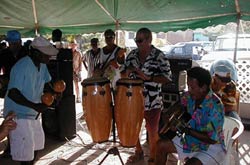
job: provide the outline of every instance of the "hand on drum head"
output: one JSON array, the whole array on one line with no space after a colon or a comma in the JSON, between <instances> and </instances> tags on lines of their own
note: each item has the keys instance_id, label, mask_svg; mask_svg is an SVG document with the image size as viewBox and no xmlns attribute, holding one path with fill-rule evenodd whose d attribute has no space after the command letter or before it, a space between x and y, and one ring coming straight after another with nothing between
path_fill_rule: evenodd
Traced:
<instances>
[{"instance_id":1,"label":"hand on drum head","mask_svg":"<svg viewBox=\"0 0 250 165\"><path fill-rule=\"evenodd\" d=\"M145 81L149 81L151 78L151 76L149 76L145 74L144 75L144 71L143 73L142 70L137 68L135 71L137 78L139 78Z\"/></svg>"}]
</instances>

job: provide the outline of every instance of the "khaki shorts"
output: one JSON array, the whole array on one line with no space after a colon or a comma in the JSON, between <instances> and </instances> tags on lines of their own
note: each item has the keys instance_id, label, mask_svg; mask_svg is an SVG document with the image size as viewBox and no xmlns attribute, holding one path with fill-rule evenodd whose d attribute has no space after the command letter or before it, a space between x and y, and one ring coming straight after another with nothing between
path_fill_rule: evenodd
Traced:
<instances>
[{"instance_id":1,"label":"khaki shorts","mask_svg":"<svg viewBox=\"0 0 250 165\"><path fill-rule=\"evenodd\" d=\"M19 119L16 119L17 126L16 129L10 132L10 143L12 159L16 161L30 161L34 159L34 151L43 149L44 148L45 138L43 129L40 120Z\"/></svg>"}]
</instances>

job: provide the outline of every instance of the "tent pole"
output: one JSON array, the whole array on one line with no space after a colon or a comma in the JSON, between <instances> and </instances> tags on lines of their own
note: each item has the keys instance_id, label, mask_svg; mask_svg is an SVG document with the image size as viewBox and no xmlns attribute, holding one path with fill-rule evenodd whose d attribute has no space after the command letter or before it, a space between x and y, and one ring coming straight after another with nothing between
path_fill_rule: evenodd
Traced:
<instances>
[{"instance_id":1,"label":"tent pole","mask_svg":"<svg viewBox=\"0 0 250 165\"><path fill-rule=\"evenodd\" d=\"M36 37L38 34L38 30L39 26L37 18L37 13L36 9L35 0L32 0L32 5L34 20L35 29L35 33Z\"/></svg>"},{"instance_id":2,"label":"tent pole","mask_svg":"<svg viewBox=\"0 0 250 165\"><path fill-rule=\"evenodd\" d=\"M119 29L119 22L120 21L116 20L115 28L116 34L116 45L118 45L118 43L119 35L118 37L119 33L118 31Z\"/></svg>"},{"instance_id":3,"label":"tent pole","mask_svg":"<svg viewBox=\"0 0 250 165\"><path fill-rule=\"evenodd\" d=\"M237 18L236 25L237 23L236 30L235 44L234 53L234 57L233 60L235 64L236 62L237 53L238 41L238 37L239 31L240 21L241 15L240 8L238 0L235 0L235 5L237 14Z\"/></svg>"}]
</instances>

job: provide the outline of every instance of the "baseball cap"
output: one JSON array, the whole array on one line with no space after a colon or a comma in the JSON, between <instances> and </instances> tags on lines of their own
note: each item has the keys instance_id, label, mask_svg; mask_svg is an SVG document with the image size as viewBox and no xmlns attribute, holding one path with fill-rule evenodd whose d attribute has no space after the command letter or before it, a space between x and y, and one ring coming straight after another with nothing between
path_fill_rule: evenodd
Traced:
<instances>
[{"instance_id":1,"label":"baseball cap","mask_svg":"<svg viewBox=\"0 0 250 165\"><path fill-rule=\"evenodd\" d=\"M37 49L43 53L47 55L57 55L58 51L59 52L48 40L43 37L39 36L40 37L37 37L32 41L31 46L35 49Z\"/></svg>"},{"instance_id":2,"label":"baseball cap","mask_svg":"<svg viewBox=\"0 0 250 165\"><path fill-rule=\"evenodd\" d=\"M17 42L21 40L21 34L16 30L11 30L7 32L6 40L9 42Z\"/></svg>"},{"instance_id":3,"label":"baseball cap","mask_svg":"<svg viewBox=\"0 0 250 165\"><path fill-rule=\"evenodd\" d=\"M215 75L220 78L221 81L227 83L231 81L231 73L230 68L226 67L228 66L223 65L219 65L215 67L214 72Z\"/></svg>"}]
</instances>

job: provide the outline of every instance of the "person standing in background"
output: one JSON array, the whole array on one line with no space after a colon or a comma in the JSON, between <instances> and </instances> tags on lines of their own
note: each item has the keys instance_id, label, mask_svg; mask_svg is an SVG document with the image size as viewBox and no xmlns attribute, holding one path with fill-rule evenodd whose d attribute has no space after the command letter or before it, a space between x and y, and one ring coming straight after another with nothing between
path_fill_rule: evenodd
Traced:
<instances>
[{"instance_id":1,"label":"person standing in background","mask_svg":"<svg viewBox=\"0 0 250 165\"><path fill-rule=\"evenodd\" d=\"M62 41L61 43L62 37L62 31L60 29L56 29L52 31L52 40L54 44L57 49L63 48Z\"/></svg>"},{"instance_id":2,"label":"person standing in background","mask_svg":"<svg viewBox=\"0 0 250 165\"><path fill-rule=\"evenodd\" d=\"M9 78L10 72L12 67L18 60L27 55L28 55L28 53L24 47L22 46L21 35L18 31L14 30L12 30L7 32L6 41L8 42L9 46L1 51L0 54L0 70L2 70L4 75L8 78Z\"/></svg>"},{"instance_id":3,"label":"person standing in background","mask_svg":"<svg viewBox=\"0 0 250 165\"><path fill-rule=\"evenodd\" d=\"M109 29L107 29L104 33L106 45L100 51L100 62L99 67L96 68L94 74L94 76L103 76L108 78L111 82L113 87L115 88L116 82L120 77L120 68L119 70L120 65L124 63L125 57L124 53L120 55L119 51L122 49L114 43L115 39L115 33L113 30Z\"/></svg>"},{"instance_id":4,"label":"person standing in background","mask_svg":"<svg viewBox=\"0 0 250 165\"><path fill-rule=\"evenodd\" d=\"M75 40L70 44L71 50L72 48L73 62L73 78L75 90L76 96L76 103L81 103L81 100L79 86L79 82L83 81L82 80L81 72L82 70L82 56L81 51L77 48L78 46Z\"/></svg>"},{"instance_id":5,"label":"person standing in background","mask_svg":"<svg viewBox=\"0 0 250 165\"><path fill-rule=\"evenodd\" d=\"M91 49L86 52L83 58L83 61L86 61L87 65L87 72L88 70L87 78L89 78L93 76L95 68L96 68L100 60L100 48L97 46L99 46L99 42L98 38L92 38L90 42L91 46Z\"/></svg>"}]
</instances>

